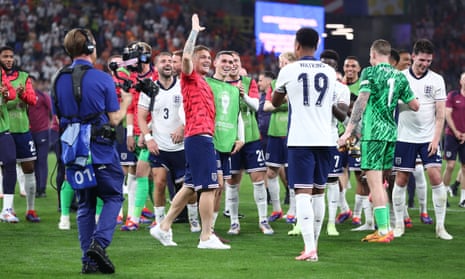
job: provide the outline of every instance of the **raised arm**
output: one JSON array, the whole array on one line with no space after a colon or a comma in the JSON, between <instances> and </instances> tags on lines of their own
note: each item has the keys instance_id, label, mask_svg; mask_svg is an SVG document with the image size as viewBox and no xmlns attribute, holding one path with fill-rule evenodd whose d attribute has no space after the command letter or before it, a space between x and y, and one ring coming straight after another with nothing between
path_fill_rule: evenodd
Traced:
<instances>
[{"instance_id":1,"label":"raised arm","mask_svg":"<svg viewBox=\"0 0 465 279\"><path fill-rule=\"evenodd\" d=\"M192 58L194 51L195 43L199 32L205 30L205 27L201 27L199 23L198 15L197 14L193 14L192 19L192 29L184 47L182 59L182 73L189 75L193 72L193 65Z\"/></svg>"}]
</instances>

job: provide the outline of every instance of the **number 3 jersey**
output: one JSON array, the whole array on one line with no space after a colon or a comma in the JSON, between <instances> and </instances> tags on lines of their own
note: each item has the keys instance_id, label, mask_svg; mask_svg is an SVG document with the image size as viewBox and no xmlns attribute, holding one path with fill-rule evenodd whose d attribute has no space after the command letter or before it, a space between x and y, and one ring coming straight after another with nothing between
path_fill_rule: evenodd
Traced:
<instances>
[{"instance_id":1,"label":"number 3 jersey","mask_svg":"<svg viewBox=\"0 0 465 279\"><path fill-rule=\"evenodd\" d=\"M275 94L283 93L287 93L289 104L289 121L288 146L335 146L336 144L331 132L332 114L332 106L335 102L335 94L336 74L333 68L325 64L310 57L304 57L303 59L289 64L281 69L276 82L276 89Z\"/></svg>"},{"instance_id":2,"label":"number 3 jersey","mask_svg":"<svg viewBox=\"0 0 465 279\"><path fill-rule=\"evenodd\" d=\"M398 104L399 98L406 104L415 98L414 94L410 88L409 83L403 73L395 69L389 63L381 63L375 66L365 68L362 72L359 93L366 92L370 94L363 116L362 127L362 140L366 141L370 140L374 140L391 142L395 142L397 138L397 126L394 117L394 111Z\"/></svg>"},{"instance_id":3,"label":"number 3 jersey","mask_svg":"<svg viewBox=\"0 0 465 279\"><path fill-rule=\"evenodd\" d=\"M171 152L172 151L179 151L184 149L184 145L183 142L179 143L173 143L171 136L172 133L183 124L184 120L183 100L181 92L181 88L179 80L175 79L173 83L169 88L164 88L157 80L157 84L160 88L158 95L156 95L153 105L153 109L151 113L152 117L151 124L152 134L160 150ZM151 99L145 93L141 93L140 96L138 106L143 107L148 110L150 105Z\"/></svg>"}]
</instances>

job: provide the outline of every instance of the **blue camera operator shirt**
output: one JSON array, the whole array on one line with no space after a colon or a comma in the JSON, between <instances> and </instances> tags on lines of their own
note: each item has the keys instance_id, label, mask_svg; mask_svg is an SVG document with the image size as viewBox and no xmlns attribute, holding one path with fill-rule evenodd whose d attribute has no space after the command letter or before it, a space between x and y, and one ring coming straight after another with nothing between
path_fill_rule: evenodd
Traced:
<instances>
[{"instance_id":1,"label":"blue camera operator shirt","mask_svg":"<svg viewBox=\"0 0 465 279\"><path fill-rule=\"evenodd\" d=\"M73 92L72 79L70 74L61 74L56 81L56 97L58 100L58 106L61 114L60 121L61 129L70 121L62 116L79 115L82 120L91 115L97 115L87 122L98 125L98 127L109 122L107 112L115 112L119 110L119 105L115 85L110 75L102 71L93 68L91 63L85 60L81 60L77 59L72 63L71 67L78 65L87 65L91 67L84 75L81 84L81 90L82 94L79 112L78 115L78 107ZM119 158L115 148L115 144L103 144L91 141L91 150L92 160L94 164L102 164L119 163Z\"/></svg>"}]
</instances>

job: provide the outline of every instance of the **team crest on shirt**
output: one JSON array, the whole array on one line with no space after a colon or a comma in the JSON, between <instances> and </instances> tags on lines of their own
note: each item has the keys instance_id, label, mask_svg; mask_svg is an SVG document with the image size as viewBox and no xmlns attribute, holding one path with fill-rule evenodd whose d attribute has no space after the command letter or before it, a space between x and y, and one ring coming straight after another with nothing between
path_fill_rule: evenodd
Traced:
<instances>
[{"instance_id":1,"label":"team crest on shirt","mask_svg":"<svg viewBox=\"0 0 465 279\"><path fill-rule=\"evenodd\" d=\"M181 96L179 95L174 95L173 98L173 102L176 106L180 105L181 101Z\"/></svg>"},{"instance_id":2,"label":"team crest on shirt","mask_svg":"<svg viewBox=\"0 0 465 279\"><path fill-rule=\"evenodd\" d=\"M433 86L431 85L425 85L424 89L424 93L426 97L432 98L433 96Z\"/></svg>"}]
</instances>

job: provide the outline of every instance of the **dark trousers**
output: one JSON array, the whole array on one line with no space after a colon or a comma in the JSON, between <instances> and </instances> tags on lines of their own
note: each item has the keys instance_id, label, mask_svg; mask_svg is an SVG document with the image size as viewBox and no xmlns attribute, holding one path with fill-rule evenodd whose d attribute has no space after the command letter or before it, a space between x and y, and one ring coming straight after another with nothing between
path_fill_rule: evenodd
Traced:
<instances>
[{"instance_id":1,"label":"dark trousers","mask_svg":"<svg viewBox=\"0 0 465 279\"><path fill-rule=\"evenodd\" d=\"M49 131L45 130L40 132L32 133L32 135L35 145L37 153L37 158L34 164L34 168L36 180L36 185L37 193L41 194L46 192L47 181L48 175L48 155L50 142Z\"/></svg>"},{"instance_id":2,"label":"dark trousers","mask_svg":"<svg viewBox=\"0 0 465 279\"><path fill-rule=\"evenodd\" d=\"M0 160L2 164L1 168L3 180L3 194L14 194L17 179L16 170L16 152L15 143L13 137L8 133L0 133Z\"/></svg>"},{"instance_id":3,"label":"dark trousers","mask_svg":"<svg viewBox=\"0 0 465 279\"><path fill-rule=\"evenodd\" d=\"M117 164L93 165L98 186L92 188L76 191L79 205L77 215L77 219L80 245L83 254L82 259L83 262L88 262L89 260L86 253L93 239L104 248L108 247L112 240L116 225L116 219L119 213L123 200L122 186L124 177L122 169L118 162ZM95 220L97 197L101 198L103 202L103 206L97 225Z\"/></svg>"}]
</instances>

